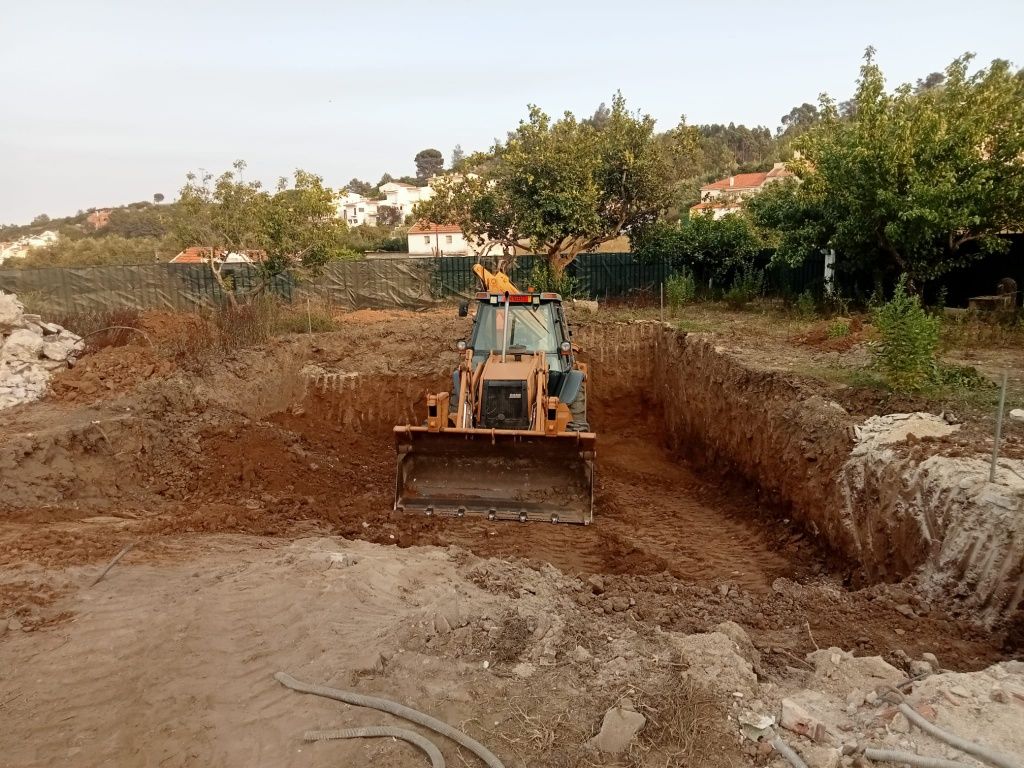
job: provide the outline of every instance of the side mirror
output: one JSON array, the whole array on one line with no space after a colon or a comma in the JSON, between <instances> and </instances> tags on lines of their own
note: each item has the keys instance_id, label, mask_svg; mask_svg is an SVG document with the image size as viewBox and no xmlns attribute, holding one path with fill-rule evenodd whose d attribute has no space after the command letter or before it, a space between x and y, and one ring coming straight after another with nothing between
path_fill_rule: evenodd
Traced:
<instances>
[{"instance_id":1,"label":"side mirror","mask_svg":"<svg viewBox=\"0 0 1024 768\"><path fill-rule=\"evenodd\" d=\"M460 301L458 307L458 317L467 317L469 308L468 301Z\"/></svg>"}]
</instances>

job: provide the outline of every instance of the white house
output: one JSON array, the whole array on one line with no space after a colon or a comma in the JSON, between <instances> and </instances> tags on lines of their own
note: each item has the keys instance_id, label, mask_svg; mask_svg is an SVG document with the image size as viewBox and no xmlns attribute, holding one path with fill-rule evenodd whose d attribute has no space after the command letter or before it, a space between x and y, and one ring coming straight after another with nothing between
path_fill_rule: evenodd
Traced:
<instances>
[{"instance_id":1,"label":"white house","mask_svg":"<svg viewBox=\"0 0 1024 768\"><path fill-rule=\"evenodd\" d=\"M413 207L416 203L431 199L434 195L434 189L430 186L420 187L400 182L390 182L381 186L381 191L386 195L385 200L381 200L378 204L396 208L400 211L403 222L413 211Z\"/></svg>"},{"instance_id":2,"label":"white house","mask_svg":"<svg viewBox=\"0 0 1024 768\"><path fill-rule=\"evenodd\" d=\"M774 163L771 171L733 175L701 187L701 201L690 209L690 216L698 215L708 210L712 210L714 219L719 219L726 215L740 210L743 199L759 194L770 183L786 178L790 178L795 175L785 168L785 163Z\"/></svg>"},{"instance_id":3,"label":"white house","mask_svg":"<svg viewBox=\"0 0 1024 768\"><path fill-rule=\"evenodd\" d=\"M0 264L9 259L25 258L33 248L40 248L56 243L60 236L54 231L48 230L38 234L27 235L14 241L0 242Z\"/></svg>"},{"instance_id":4,"label":"white house","mask_svg":"<svg viewBox=\"0 0 1024 768\"><path fill-rule=\"evenodd\" d=\"M408 251L410 255L427 256L465 256L473 252L463 233L457 225L450 225L426 223L419 223L410 228L408 235Z\"/></svg>"},{"instance_id":5,"label":"white house","mask_svg":"<svg viewBox=\"0 0 1024 768\"><path fill-rule=\"evenodd\" d=\"M363 224L376 225L377 206L381 201L370 200L360 195L352 193L346 193L339 198L338 209L339 215L348 225L357 226Z\"/></svg>"},{"instance_id":6,"label":"white house","mask_svg":"<svg viewBox=\"0 0 1024 768\"><path fill-rule=\"evenodd\" d=\"M371 226L377 224L379 208L386 207L397 209L402 223L413 213L413 208L417 202L428 200L434 196L434 190L430 185L421 187L400 182L390 182L379 187L385 198L372 200L358 194L347 192L339 197L337 207L339 217L352 226L366 224Z\"/></svg>"}]
</instances>

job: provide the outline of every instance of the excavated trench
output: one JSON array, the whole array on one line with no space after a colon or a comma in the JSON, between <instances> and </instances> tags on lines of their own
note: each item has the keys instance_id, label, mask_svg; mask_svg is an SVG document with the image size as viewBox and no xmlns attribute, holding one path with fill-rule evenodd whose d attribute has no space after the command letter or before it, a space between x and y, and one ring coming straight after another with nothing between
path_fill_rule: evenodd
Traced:
<instances>
[{"instance_id":1,"label":"excavated trench","mask_svg":"<svg viewBox=\"0 0 1024 768\"><path fill-rule=\"evenodd\" d=\"M362 340L322 338L325 350L291 348L237 370L234 387L199 393L180 383L174 389L155 384L139 396L148 404L117 420L96 420L86 412L73 432L28 430L0 451L5 480L0 506L34 520L84 516L94 507L145 509L147 533L236 530L260 534L291 533L306 524L327 525L339 534L401 545L456 544L483 556L517 556L548 562L570 573L642 576L663 573L710 588L737 587L752 593L768 593L780 577L798 580L827 573L848 586L900 580L945 557L954 559L914 586L930 601L948 593L955 580L968 617L992 624L1013 617L1021 601L1020 528L976 529L978 543L947 553L937 542L953 515L922 521L906 511L921 503L921 490L902 476L871 467L852 473L853 419L843 409L794 379L741 362L700 336L687 336L653 323L582 325L575 336L590 367L590 422L599 436L595 521L590 527L395 516L392 426L422 419L424 392L446 389L451 360L436 354L437 366L408 375L404 363L368 369L351 358L352 349L368 347ZM398 341L419 336L416 318ZM431 353L411 347L405 354L422 360ZM332 344L347 351L332 355Z\"/></svg>"}]
</instances>

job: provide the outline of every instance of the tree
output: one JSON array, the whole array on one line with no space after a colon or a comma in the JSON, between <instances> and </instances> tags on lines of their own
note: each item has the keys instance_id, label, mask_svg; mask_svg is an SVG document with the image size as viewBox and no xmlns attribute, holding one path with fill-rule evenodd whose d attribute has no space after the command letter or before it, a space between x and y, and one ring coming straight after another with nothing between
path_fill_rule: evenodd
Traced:
<instances>
[{"instance_id":1,"label":"tree","mask_svg":"<svg viewBox=\"0 0 1024 768\"><path fill-rule=\"evenodd\" d=\"M465 158L465 153L460 144L456 144L452 152L451 163L451 168L458 171Z\"/></svg>"},{"instance_id":2,"label":"tree","mask_svg":"<svg viewBox=\"0 0 1024 768\"><path fill-rule=\"evenodd\" d=\"M948 65L942 85L917 92L907 83L889 93L872 49L867 50L856 93L857 111L853 119L841 119L831 99L822 98L823 123L801 139L804 161L793 165L805 183L756 199L751 205L764 222L774 216L783 253L797 258L813 246L834 248L849 266L909 275L912 289L986 253L1004 250L1009 246L1000 233L1024 228L1024 82L1007 62L999 60L969 76L970 55L961 56Z\"/></svg>"},{"instance_id":3,"label":"tree","mask_svg":"<svg viewBox=\"0 0 1024 768\"><path fill-rule=\"evenodd\" d=\"M933 72L923 79L918 79L915 88L915 93L919 93L942 85L945 81L946 77L944 73L938 72Z\"/></svg>"},{"instance_id":4,"label":"tree","mask_svg":"<svg viewBox=\"0 0 1024 768\"><path fill-rule=\"evenodd\" d=\"M592 126L599 129L603 128L611 118L611 111L607 106L605 102L601 102L591 117L583 121Z\"/></svg>"},{"instance_id":5,"label":"tree","mask_svg":"<svg viewBox=\"0 0 1024 768\"><path fill-rule=\"evenodd\" d=\"M189 174L180 195L176 228L182 244L211 247L210 268L231 302L235 303L234 294L226 285L222 272L222 258L227 252L258 251L266 255L257 265L265 279L300 266L316 269L342 250L340 239L347 227L336 216L334 191L323 186L320 176L301 170L295 171L292 180L281 177L273 193L265 190L259 181L243 181L245 161L235 161L233 169L218 176Z\"/></svg>"},{"instance_id":6,"label":"tree","mask_svg":"<svg viewBox=\"0 0 1024 768\"><path fill-rule=\"evenodd\" d=\"M373 185L357 178L353 178L346 184L345 189L352 193L364 196L364 197L369 196L374 189Z\"/></svg>"},{"instance_id":7,"label":"tree","mask_svg":"<svg viewBox=\"0 0 1024 768\"><path fill-rule=\"evenodd\" d=\"M379 205L377 209L376 220L378 226L392 228L403 224L403 216L400 208L396 206L383 205Z\"/></svg>"},{"instance_id":8,"label":"tree","mask_svg":"<svg viewBox=\"0 0 1024 768\"><path fill-rule=\"evenodd\" d=\"M155 204L161 204L166 197L161 193L155 193L153 196L153 200Z\"/></svg>"},{"instance_id":9,"label":"tree","mask_svg":"<svg viewBox=\"0 0 1024 768\"><path fill-rule=\"evenodd\" d=\"M439 150L432 148L422 150L415 155L416 172L416 177L422 180L426 180L440 173L444 165L444 159L442 154Z\"/></svg>"},{"instance_id":10,"label":"tree","mask_svg":"<svg viewBox=\"0 0 1024 768\"><path fill-rule=\"evenodd\" d=\"M40 214L33 218L31 224L34 226L39 226L48 224L51 220L47 214L43 213L44 214Z\"/></svg>"},{"instance_id":11,"label":"tree","mask_svg":"<svg viewBox=\"0 0 1024 768\"><path fill-rule=\"evenodd\" d=\"M666 261L677 267L684 266L700 279L709 279L720 287L728 286L738 272L750 267L764 246L761 236L748 217L741 212L715 219L712 211L705 211L699 215L685 218L675 224L659 222L641 228L632 240L634 251L641 261Z\"/></svg>"},{"instance_id":12,"label":"tree","mask_svg":"<svg viewBox=\"0 0 1024 768\"><path fill-rule=\"evenodd\" d=\"M801 105L793 108L787 115L782 116L781 121L782 125L776 132L780 135L797 135L805 132L817 123L821 116L818 109L815 105L806 102Z\"/></svg>"},{"instance_id":13,"label":"tree","mask_svg":"<svg viewBox=\"0 0 1024 768\"><path fill-rule=\"evenodd\" d=\"M116 208L110 212L108 223L100 230L103 235L119 235L126 238L161 238L168 233L169 228L168 215L161 209L150 206L145 208Z\"/></svg>"},{"instance_id":14,"label":"tree","mask_svg":"<svg viewBox=\"0 0 1024 768\"><path fill-rule=\"evenodd\" d=\"M466 161L467 174L461 179L447 179L435 185L435 197L416 206L416 217L434 222L457 224L478 248L500 245L507 253L526 246L544 254L556 279L580 253L656 219L671 204L675 192L670 154L689 146L684 140L666 144L655 139L653 117L630 113L620 93L614 97L608 122L600 129L567 113L555 121L535 106L502 145L497 143L491 152L472 155ZM679 137L690 137L685 130Z\"/></svg>"}]
</instances>

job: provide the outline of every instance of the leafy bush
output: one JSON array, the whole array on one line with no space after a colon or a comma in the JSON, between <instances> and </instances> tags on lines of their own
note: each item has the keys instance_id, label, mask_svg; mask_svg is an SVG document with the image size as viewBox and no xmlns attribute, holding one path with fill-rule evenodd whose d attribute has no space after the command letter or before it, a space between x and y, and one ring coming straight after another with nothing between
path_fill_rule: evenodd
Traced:
<instances>
[{"instance_id":1,"label":"leafy bush","mask_svg":"<svg viewBox=\"0 0 1024 768\"><path fill-rule=\"evenodd\" d=\"M848 337L851 332L850 323L843 319L836 319L827 327L827 337L831 339Z\"/></svg>"},{"instance_id":2,"label":"leafy bush","mask_svg":"<svg viewBox=\"0 0 1024 768\"><path fill-rule=\"evenodd\" d=\"M755 299L762 295L764 288L764 272L748 263L741 266L734 277L732 285L723 298L728 305L735 309L741 309Z\"/></svg>"},{"instance_id":3,"label":"leafy bush","mask_svg":"<svg viewBox=\"0 0 1024 768\"><path fill-rule=\"evenodd\" d=\"M936 358L939 341L940 321L926 312L922 307L918 297L909 294L906 290L906 277L902 276L897 284L893 298L873 310L873 322L882 338L874 348L876 365L890 384L897 389L919 389L934 378L936 370Z\"/></svg>"},{"instance_id":4,"label":"leafy bush","mask_svg":"<svg viewBox=\"0 0 1024 768\"><path fill-rule=\"evenodd\" d=\"M688 269L669 276L665 283L665 296L669 305L673 310L681 308L685 304L693 302L696 295L696 284L692 274Z\"/></svg>"},{"instance_id":5,"label":"leafy bush","mask_svg":"<svg viewBox=\"0 0 1024 768\"><path fill-rule=\"evenodd\" d=\"M817 310L815 297L810 290L804 290L798 297L795 303L795 310L798 315L803 318L811 318L815 316Z\"/></svg>"},{"instance_id":6,"label":"leafy bush","mask_svg":"<svg viewBox=\"0 0 1024 768\"><path fill-rule=\"evenodd\" d=\"M932 380L939 386L953 389L974 390L996 387L995 383L981 374L972 366L965 366L938 364L935 369Z\"/></svg>"},{"instance_id":7,"label":"leafy bush","mask_svg":"<svg viewBox=\"0 0 1024 768\"><path fill-rule=\"evenodd\" d=\"M563 299L582 298L582 289L578 280L564 271L557 275L551 268L549 262L541 258L536 258L533 263L528 280L529 286L541 291L549 291L559 293Z\"/></svg>"}]
</instances>

